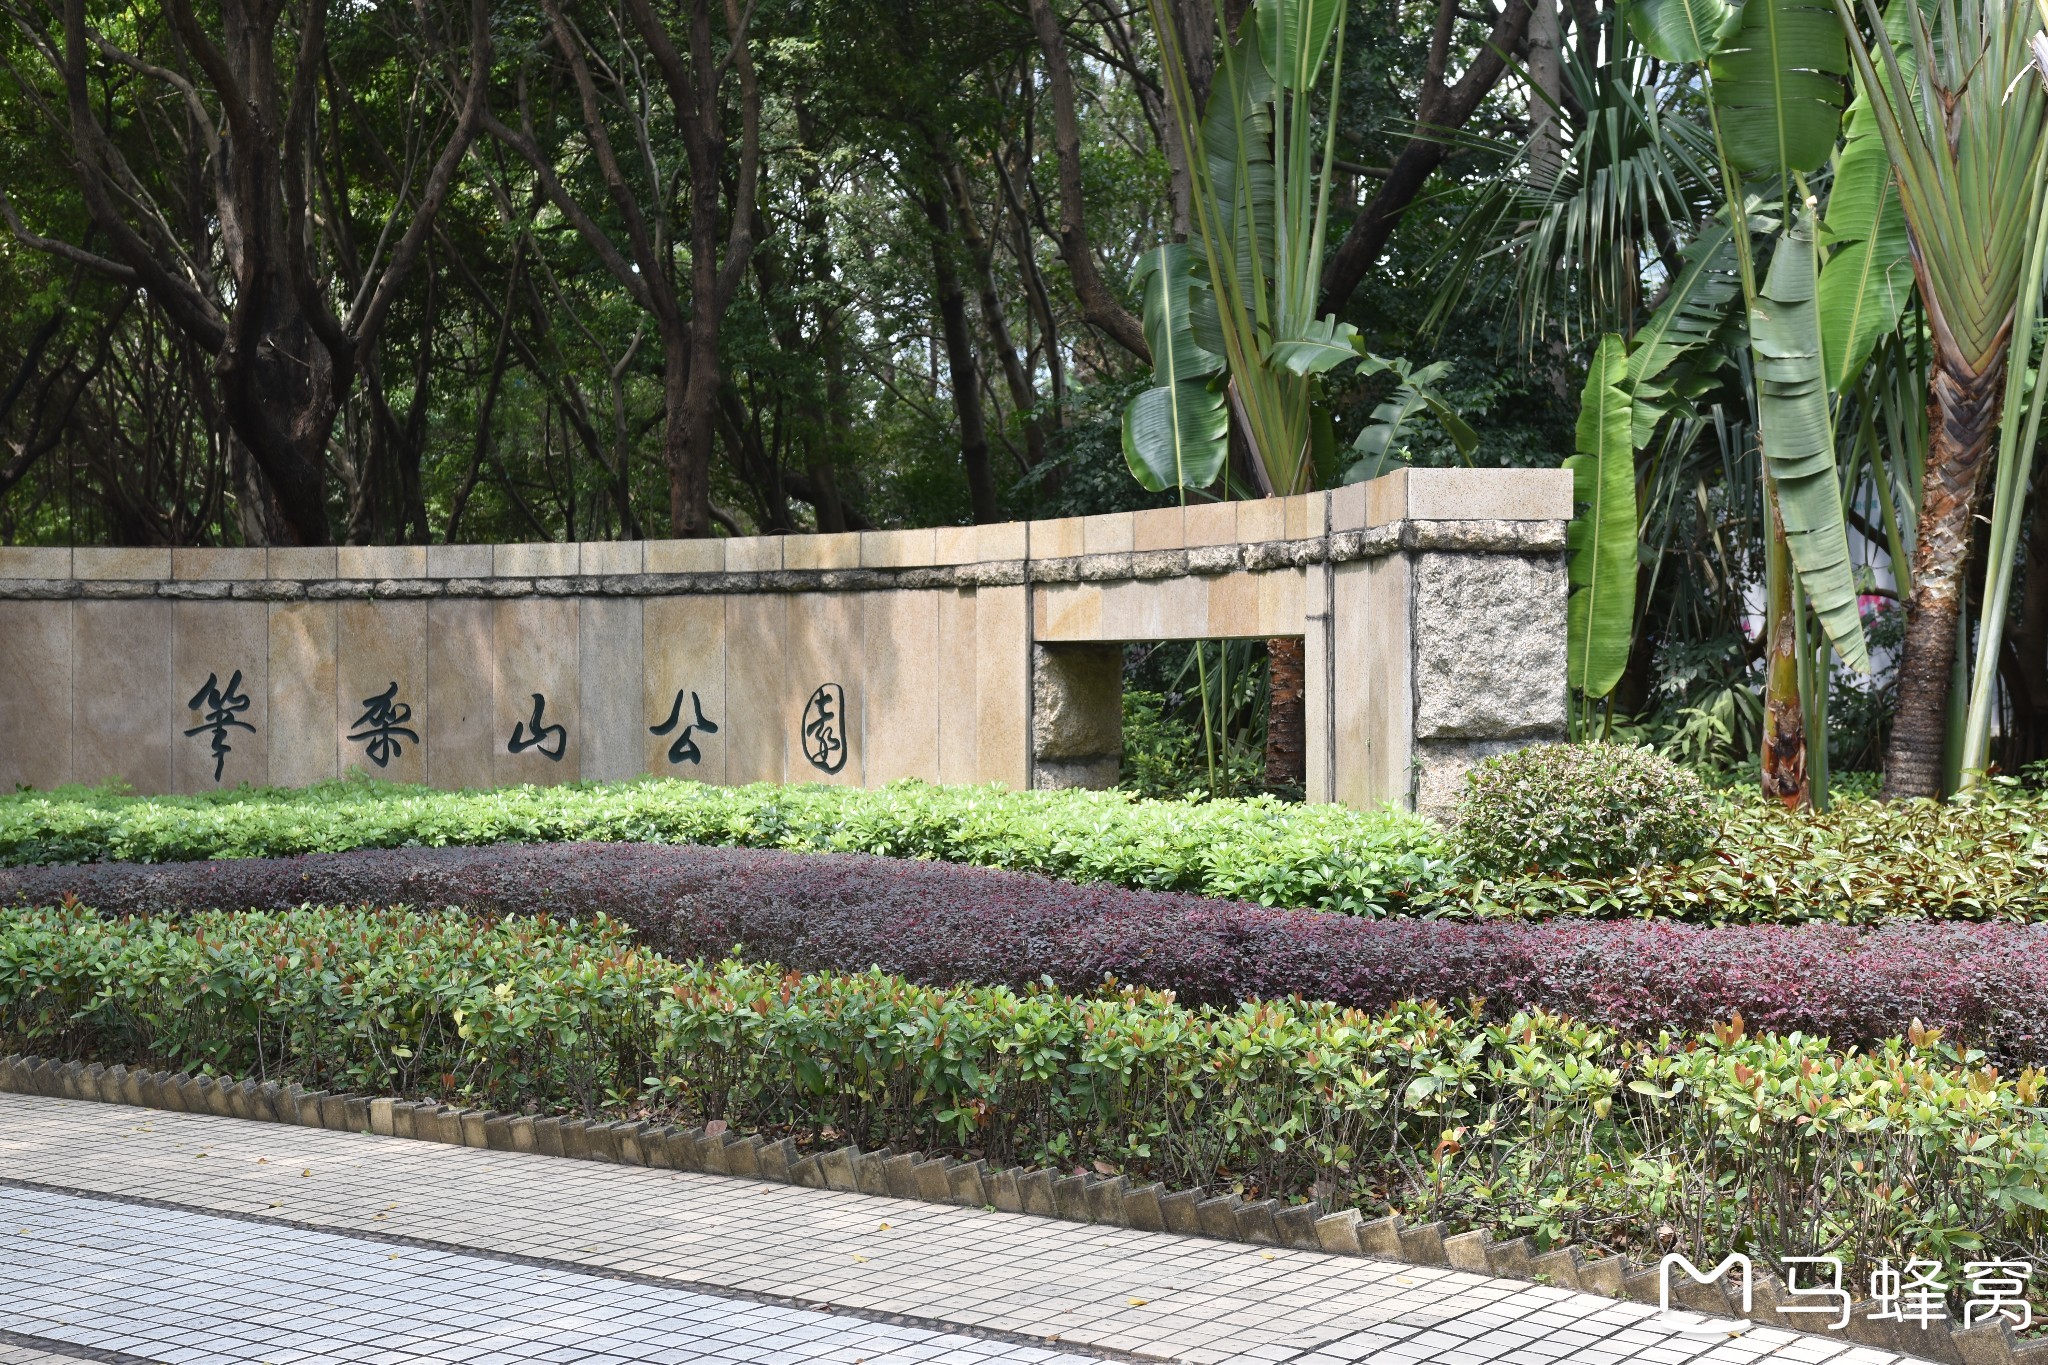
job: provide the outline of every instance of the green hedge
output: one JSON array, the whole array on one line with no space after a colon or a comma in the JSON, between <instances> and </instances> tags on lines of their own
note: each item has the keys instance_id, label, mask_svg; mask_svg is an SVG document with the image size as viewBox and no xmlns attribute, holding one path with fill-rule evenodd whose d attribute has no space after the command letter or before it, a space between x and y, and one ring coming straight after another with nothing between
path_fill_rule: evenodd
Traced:
<instances>
[{"instance_id":1,"label":"green hedge","mask_svg":"<svg viewBox=\"0 0 2048 1365\"><path fill-rule=\"evenodd\" d=\"M1718 831L1704 856L1670 865L1648 865L1609 877L1540 875L1495 880L1465 879L1415 898L1418 911L1465 916L1668 918L1720 924L1813 921L1872 924L1899 918L1970 920L2048 918L2048 799L2006 779L1994 781L1973 800L1950 802L1846 800L1827 813L1788 812L1748 790L1719 797Z\"/></svg>"},{"instance_id":2,"label":"green hedge","mask_svg":"<svg viewBox=\"0 0 2048 1365\"><path fill-rule=\"evenodd\" d=\"M1626 1044L1580 1022L1535 1014L1491 1025L1462 1009L1412 1003L1375 1016L1302 1001L1195 1010L1135 989L1089 997L987 988L932 989L884 975L800 975L732 960L678 965L637 949L617 925L314 910L120 922L61 907L0 918L0 1049L414 1096L500 1108L648 1116L791 1132L804 1141L890 1142L1038 1164L1100 1163L1146 1177L1347 1205L1654 1254L1664 1227L1689 1251L1840 1254L1866 1267L1881 1256L2041 1258L2048 1250L2048 1130L2038 1070L2003 1076L1930 1034L1845 1053L1811 1037L1752 1037L1735 1020L1705 1036Z\"/></svg>"},{"instance_id":3,"label":"green hedge","mask_svg":"<svg viewBox=\"0 0 2048 1365\"><path fill-rule=\"evenodd\" d=\"M204 796L137 798L76 789L0 796L0 865L119 860L162 862L339 851L361 847L439 846L577 840L693 843L928 858L1150 889L1182 891L1354 913L1383 913L1445 880L1446 847L1429 822L1402 814L1283 803L1269 798L1204 802L1138 800L1119 792L1014 792L995 787L942 787L907 781L877 790L806 785L723 787L676 781L452 792L348 780L300 790L245 790Z\"/></svg>"},{"instance_id":4,"label":"green hedge","mask_svg":"<svg viewBox=\"0 0 2048 1365\"><path fill-rule=\"evenodd\" d=\"M1503 879L1476 877L1433 825L1405 814L1281 803L1273 800L1143 801L1118 792L1030 792L903 783L875 791L813 786L713 787L669 780L454 793L349 780L302 790L250 790L186 797L133 798L86 790L0 795L0 865L110 860L161 862L389 847L579 840L680 842L931 858L1139 888L1190 892L1359 914L1415 913L1443 917L1664 917L1705 923L1878 922L1901 917L1949 919L2048 919L2048 799L2001 780L1971 803L1845 801L1829 814L1789 813L1748 793L1713 796L1717 832L1705 856L1606 877L1549 873Z\"/></svg>"}]
</instances>

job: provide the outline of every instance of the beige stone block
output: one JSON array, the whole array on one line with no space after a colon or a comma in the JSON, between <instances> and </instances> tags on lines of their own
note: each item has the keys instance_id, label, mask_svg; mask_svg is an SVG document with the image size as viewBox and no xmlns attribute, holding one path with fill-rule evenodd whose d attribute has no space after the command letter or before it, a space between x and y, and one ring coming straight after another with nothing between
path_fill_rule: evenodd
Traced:
<instances>
[{"instance_id":1,"label":"beige stone block","mask_svg":"<svg viewBox=\"0 0 2048 1365\"><path fill-rule=\"evenodd\" d=\"M1333 573L1333 617L1331 670L1335 680L1333 703L1333 787L1336 800L1356 808L1372 808L1389 801L1405 806L1411 805L1414 699L1410 664L1408 603L1410 568L1406 556L1396 556L1336 566Z\"/></svg>"},{"instance_id":2,"label":"beige stone block","mask_svg":"<svg viewBox=\"0 0 2048 1365\"><path fill-rule=\"evenodd\" d=\"M1141 510L1132 514L1133 540L1132 549L1138 552L1180 549L1185 546L1183 507L1173 507Z\"/></svg>"},{"instance_id":3,"label":"beige stone block","mask_svg":"<svg viewBox=\"0 0 2048 1365\"><path fill-rule=\"evenodd\" d=\"M1283 569L1264 572L1256 575L1259 596L1258 607L1258 633L1265 637L1303 635L1305 628L1305 582L1308 571L1303 569Z\"/></svg>"},{"instance_id":4,"label":"beige stone block","mask_svg":"<svg viewBox=\"0 0 2048 1365\"><path fill-rule=\"evenodd\" d=\"M79 547L72 552L72 575L81 580L160 581L171 578L171 551L167 548L109 548Z\"/></svg>"},{"instance_id":5,"label":"beige stone block","mask_svg":"<svg viewBox=\"0 0 2048 1365\"><path fill-rule=\"evenodd\" d=\"M867 785L876 786L902 778L940 781L939 763L941 676L940 602L945 593L933 591L887 591L864 594L862 651L864 712L862 727L864 774Z\"/></svg>"},{"instance_id":6,"label":"beige stone block","mask_svg":"<svg viewBox=\"0 0 2048 1365\"><path fill-rule=\"evenodd\" d=\"M426 601L366 601L336 603L336 704L341 768L389 781L423 784L427 778L426 748L436 741L429 705Z\"/></svg>"},{"instance_id":7,"label":"beige stone block","mask_svg":"<svg viewBox=\"0 0 2048 1365\"><path fill-rule=\"evenodd\" d=\"M492 751L493 783L550 785L577 779L583 748L588 743L580 697L580 655L579 602L572 598L510 599L494 603L495 719Z\"/></svg>"},{"instance_id":8,"label":"beige stone block","mask_svg":"<svg viewBox=\"0 0 2048 1365\"><path fill-rule=\"evenodd\" d=\"M951 784L976 782L979 706L977 695L977 590L946 590L938 593L939 641L939 781Z\"/></svg>"},{"instance_id":9,"label":"beige stone block","mask_svg":"<svg viewBox=\"0 0 2048 1365\"><path fill-rule=\"evenodd\" d=\"M935 564L936 540L933 530L926 528L909 530L867 531L859 533L860 548L859 561L862 567L873 568L925 567Z\"/></svg>"},{"instance_id":10,"label":"beige stone block","mask_svg":"<svg viewBox=\"0 0 2048 1365\"><path fill-rule=\"evenodd\" d=\"M1084 539L1082 519L1078 517L1069 517L1029 522L1028 543L1030 557L1034 559L1055 559L1077 557L1084 553Z\"/></svg>"},{"instance_id":11,"label":"beige stone block","mask_svg":"<svg viewBox=\"0 0 2048 1365\"><path fill-rule=\"evenodd\" d=\"M477 599L445 599L428 602L428 687L424 714L432 719L431 743L425 746L429 783L442 789L479 789L493 785L495 752L505 741L496 731L496 675L494 635L495 602Z\"/></svg>"},{"instance_id":12,"label":"beige stone block","mask_svg":"<svg viewBox=\"0 0 2048 1365\"><path fill-rule=\"evenodd\" d=\"M334 546L324 547L271 547L266 552L266 571L268 576L275 579L306 581L337 578L337 552Z\"/></svg>"},{"instance_id":13,"label":"beige stone block","mask_svg":"<svg viewBox=\"0 0 2048 1365\"><path fill-rule=\"evenodd\" d=\"M279 786L304 786L337 778L342 747L337 738L339 721L361 715L360 698L350 699L355 708L345 717L338 717L338 604L327 602L270 603L267 615L267 698L269 782Z\"/></svg>"},{"instance_id":14,"label":"beige stone block","mask_svg":"<svg viewBox=\"0 0 2048 1365\"><path fill-rule=\"evenodd\" d=\"M858 532L826 534L796 535L784 537L784 568L792 570L815 570L846 569L858 567L861 561L861 537Z\"/></svg>"},{"instance_id":15,"label":"beige stone block","mask_svg":"<svg viewBox=\"0 0 2048 1365\"><path fill-rule=\"evenodd\" d=\"M726 602L721 596L655 597L645 600L643 620L643 702L638 733L644 771L661 776L720 784L728 781L728 754L735 727L727 700ZM665 727L665 734L653 734L653 727Z\"/></svg>"},{"instance_id":16,"label":"beige stone block","mask_svg":"<svg viewBox=\"0 0 2048 1365\"><path fill-rule=\"evenodd\" d=\"M72 550L68 547L38 547L0 546L0 578L67 579L72 576Z\"/></svg>"},{"instance_id":17,"label":"beige stone block","mask_svg":"<svg viewBox=\"0 0 2048 1365\"><path fill-rule=\"evenodd\" d=\"M797 730L801 717L786 714L787 597L780 594L744 594L724 598L727 648L727 707L731 718L727 744L727 780L735 785L784 781L786 765L801 780L802 758L787 764L787 737Z\"/></svg>"},{"instance_id":18,"label":"beige stone block","mask_svg":"<svg viewBox=\"0 0 2048 1365\"><path fill-rule=\"evenodd\" d=\"M578 609L581 644L579 692L583 738L580 754L580 775L587 781L624 781L643 771L645 720L644 670L642 654L643 604L639 598L585 598Z\"/></svg>"},{"instance_id":19,"label":"beige stone block","mask_svg":"<svg viewBox=\"0 0 2048 1365\"><path fill-rule=\"evenodd\" d=\"M713 573L723 572L726 566L725 555L726 540L708 537L699 539L644 541L644 571L653 574Z\"/></svg>"},{"instance_id":20,"label":"beige stone block","mask_svg":"<svg viewBox=\"0 0 2048 1365\"><path fill-rule=\"evenodd\" d=\"M1405 518L1408 514L1410 470L1397 469L1356 487L1363 488L1365 500L1364 526L1380 526Z\"/></svg>"},{"instance_id":21,"label":"beige stone block","mask_svg":"<svg viewBox=\"0 0 2048 1365\"><path fill-rule=\"evenodd\" d=\"M1305 800L1326 803L1335 801L1331 739L1334 705L1331 648L1331 576L1328 566L1320 565L1304 570L1304 676Z\"/></svg>"},{"instance_id":22,"label":"beige stone block","mask_svg":"<svg viewBox=\"0 0 2048 1365\"><path fill-rule=\"evenodd\" d=\"M1081 642L1107 639L1103 632L1103 586L1092 583L1060 583L1039 586L1034 589L1035 637L1042 641Z\"/></svg>"},{"instance_id":23,"label":"beige stone block","mask_svg":"<svg viewBox=\"0 0 2048 1365\"><path fill-rule=\"evenodd\" d=\"M175 580L196 581L251 580L265 578L267 570L265 549L259 548L177 548L172 550L172 575Z\"/></svg>"},{"instance_id":24,"label":"beige stone block","mask_svg":"<svg viewBox=\"0 0 2048 1365\"><path fill-rule=\"evenodd\" d=\"M572 542L551 542L547 543L502 544L494 547L493 572L496 577L528 578L576 576L581 570L581 546Z\"/></svg>"},{"instance_id":25,"label":"beige stone block","mask_svg":"<svg viewBox=\"0 0 2048 1365\"><path fill-rule=\"evenodd\" d=\"M1093 515L1082 518L1084 549L1085 554L1126 553L1134 549L1134 515L1127 512Z\"/></svg>"},{"instance_id":26,"label":"beige stone block","mask_svg":"<svg viewBox=\"0 0 2048 1365\"><path fill-rule=\"evenodd\" d=\"M1235 535L1238 543L1249 544L1273 543L1288 539L1287 514L1289 499L1265 498L1234 503L1236 522Z\"/></svg>"},{"instance_id":27,"label":"beige stone block","mask_svg":"<svg viewBox=\"0 0 2048 1365\"><path fill-rule=\"evenodd\" d=\"M172 603L173 646L172 683L180 710L172 747L174 787L181 792L209 791L245 783L259 786L268 783L267 743L270 730L267 722L269 637L267 604L250 601ZM224 749L216 765L214 735L218 731Z\"/></svg>"},{"instance_id":28,"label":"beige stone block","mask_svg":"<svg viewBox=\"0 0 2048 1365\"><path fill-rule=\"evenodd\" d=\"M1370 519L1370 509L1376 506L1382 495L1380 487L1388 480L1398 480L1405 477L1405 471L1398 471L1370 484L1350 484L1329 491L1328 496L1330 531L1337 532L1361 530L1374 523Z\"/></svg>"},{"instance_id":29,"label":"beige stone block","mask_svg":"<svg viewBox=\"0 0 2048 1365\"><path fill-rule=\"evenodd\" d=\"M784 567L785 537L780 536L731 537L724 542L726 572L747 572L779 571Z\"/></svg>"},{"instance_id":30,"label":"beige stone block","mask_svg":"<svg viewBox=\"0 0 2048 1365\"><path fill-rule=\"evenodd\" d=\"M1029 736L1031 689L1027 589L1020 586L980 589L976 609L977 776L979 781L1001 783L1016 790L1029 786Z\"/></svg>"},{"instance_id":31,"label":"beige stone block","mask_svg":"<svg viewBox=\"0 0 2048 1365\"><path fill-rule=\"evenodd\" d=\"M1104 586L1101 633L1105 639L1128 641L1205 638L1210 635L1209 596L1206 579L1191 577L1115 583Z\"/></svg>"},{"instance_id":32,"label":"beige stone block","mask_svg":"<svg viewBox=\"0 0 2048 1365\"><path fill-rule=\"evenodd\" d=\"M1207 586L1207 635L1218 638L1254 638L1261 634L1259 576L1245 571L1196 580Z\"/></svg>"},{"instance_id":33,"label":"beige stone block","mask_svg":"<svg viewBox=\"0 0 2048 1365\"><path fill-rule=\"evenodd\" d=\"M92 784L118 779L139 794L161 794L173 790L171 738L183 715L185 694L177 693L171 679L172 624L169 601L80 601L73 604L72 780Z\"/></svg>"},{"instance_id":34,"label":"beige stone block","mask_svg":"<svg viewBox=\"0 0 2048 1365\"><path fill-rule=\"evenodd\" d=\"M980 562L1002 562L1022 560L1028 554L1029 522L1001 522L975 527L976 558Z\"/></svg>"},{"instance_id":35,"label":"beige stone block","mask_svg":"<svg viewBox=\"0 0 2048 1365\"><path fill-rule=\"evenodd\" d=\"M1296 541L1320 537L1327 533L1329 517L1329 495L1326 491L1292 496L1282 499L1286 541Z\"/></svg>"},{"instance_id":36,"label":"beige stone block","mask_svg":"<svg viewBox=\"0 0 2048 1365\"><path fill-rule=\"evenodd\" d=\"M1569 520L1573 512L1571 472L1563 469L1412 469L1407 472L1407 517L1419 520Z\"/></svg>"},{"instance_id":37,"label":"beige stone block","mask_svg":"<svg viewBox=\"0 0 2048 1365\"><path fill-rule=\"evenodd\" d=\"M1183 509L1183 541L1189 548L1238 544L1241 539L1239 525L1241 509L1254 504L1227 501L1203 503L1191 503Z\"/></svg>"},{"instance_id":38,"label":"beige stone block","mask_svg":"<svg viewBox=\"0 0 2048 1365\"><path fill-rule=\"evenodd\" d=\"M580 572L585 575L635 575L644 572L644 542L637 540L582 541L579 546Z\"/></svg>"},{"instance_id":39,"label":"beige stone block","mask_svg":"<svg viewBox=\"0 0 2048 1365\"><path fill-rule=\"evenodd\" d=\"M344 579L400 579L425 577L427 566L426 547L414 545L390 545L386 546L341 546L336 548L336 577Z\"/></svg>"},{"instance_id":40,"label":"beige stone block","mask_svg":"<svg viewBox=\"0 0 2048 1365\"><path fill-rule=\"evenodd\" d=\"M426 577L437 579L450 579L454 578L477 579L489 578L493 575L494 547L488 544L459 544L455 545L431 545L427 547Z\"/></svg>"},{"instance_id":41,"label":"beige stone block","mask_svg":"<svg viewBox=\"0 0 2048 1365\"><path fill-rule=\"evenodd\" d=\"M72 781L73 668L72 603L61 601L11 602L0 602L0 736L0 793L25 786L46 790Z\"/></svg>"},{"instance_id":42,"label":"beige stone block","mask_svg":"<svg viewBox=\"0 0 2048 1365\"><path fill-rule=\"evenodd\" d=\"M788 716L786 780L857 786L864 784L866 748L864 729L864 597L862 593L792 594L787 607L788 635L784 712Z\"/></svg>"},{"instance_id":43,"label":"beige stone block","mask_svg":"<svg viewBox=\"0 0 2048 1365\"><path fill-rule=\"evenodd\" d=\"M979 562L981 557L976 527L942 526L934 529L934 563L940 565L959 565Z\"/></svg>"}]
</instances>

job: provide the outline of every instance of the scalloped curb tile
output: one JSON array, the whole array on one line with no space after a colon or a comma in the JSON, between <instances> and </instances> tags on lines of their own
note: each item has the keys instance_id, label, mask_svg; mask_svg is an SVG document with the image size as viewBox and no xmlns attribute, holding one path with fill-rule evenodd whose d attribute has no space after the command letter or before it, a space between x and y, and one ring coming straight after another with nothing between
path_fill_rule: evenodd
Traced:
<instances>
[{"instance_id":1,"label":"scalloped curb tile","mask_svg":"<svg viewBox=\"0 0 2048 1365\"><path fill-rule=\"evenodd\" d=\"M630 1121L606 1122L507 1114L381 1097L335 1094L271 1082L239 1081L11 1055L0 1058L0 1091L101 1102L752 1179L1045 1216L1066 1220L1440 1266L1649 1303L1658 1302L1658 1273L1621 1255L1589 1259L1573 1245L1537 1253L1527 1236L1497 1243L1485 1229L1445 1235L1442 1224L1407 1225L1399 1215L1366 1220L1354 1208L1323 1213L1316 1204L1288 1205L1193 1189L1172 1191L1157 1183L1134 1187L1127 1176L1064 1175L1038 1168L993 1168L988 1162L851 1146L803 1155L791 1140ZM1722 1288L1679 1277L1672 1292L1682 1307L1710 1316L1739 1318L1832 1341L1844 1340L1954 1365L2048 1365L2048 1340L2020 1344L2001 1320L1971 1328L1914 1329L1870 1318L1871 1304L1856 1304L1850 1326L1841 1333L1813 1333L1803 1317L1781 1313L1782 1285L1769 1273L1757 1275L1750 1312Z\"/></svg>"}]
</instances>

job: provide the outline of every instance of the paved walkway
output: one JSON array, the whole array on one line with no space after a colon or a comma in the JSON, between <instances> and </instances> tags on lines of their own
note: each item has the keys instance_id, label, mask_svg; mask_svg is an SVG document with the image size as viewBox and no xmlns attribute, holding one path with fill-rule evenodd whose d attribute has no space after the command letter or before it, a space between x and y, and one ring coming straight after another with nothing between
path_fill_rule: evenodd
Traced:
<instances>
[{"instance_id":1,"label":"paved walkway","mask_svg":"<svg viewBox=\"0 0 2048 1365\"><path fill-rule=\"evenodd\" d=\"M739 1180L0 1093L0 1365L49 1365L81 1359L123 1361L524 1365L528 1362L729 1362L733 1365L1060 1365L1092 1359L1179 1361L1195 1365L1549 1365L1891 1364L1904 1358L1866 1348L1600 1298L1460 1272Z\"/></svg>"}]
</instances>

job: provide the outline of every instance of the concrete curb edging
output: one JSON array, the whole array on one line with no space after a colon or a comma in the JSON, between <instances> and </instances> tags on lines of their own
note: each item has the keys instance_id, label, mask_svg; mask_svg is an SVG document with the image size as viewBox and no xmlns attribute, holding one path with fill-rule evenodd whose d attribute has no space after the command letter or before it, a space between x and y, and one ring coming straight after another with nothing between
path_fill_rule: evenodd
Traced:
<instances>
[{"instance_id":1,"label":"concrete curb edging","mask_svg":"<svg viewBox=\"0 0 2048 1365\"><path fill-rule=\"evenodd\" d=\"M239 1081L13 1055L0 1057L0 1091L99 1102L676 1170L1047 1216L1073 1221L1440 1266L1656 1304L1660 1272L1623 1255L1589 1259L1573 1245L1538 1253L1527 1236L1497 1243L1486 1229L1446 1235L1442 1223L1408 1226L1399 1215L1366 1220L1354 1208L1324 1214L1315 1204L1284 1206L1274 1199L1246 1201L1234 1194L1133 1184L1128 1176L1062 1175L1055 1170L993 1167L988 1161L853 1147L802 1155L791 1140L626 1121L606 1122L507 1114L389 1098L330 1093L270 1082ZM1958 1365L2048 1365L2048 1340L2021 1344L2001 1319L1965 1329L1940 1323L1928 1328L1875 1319L1873 1302L1858 1302L1842 1333L1813 1333L1809 1317L1779 1311L1787 1296L1782 1282L1765 1270L1755 1277L1751 1310L1745 1313L1728 1279L1705 1285L1677 1273L1671 1295L1686 1310L1717 1318L1731 1317Z\"/></svg>"}]
</instances>

